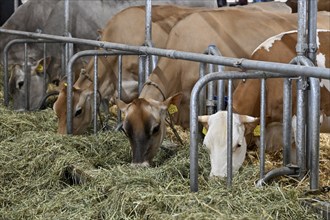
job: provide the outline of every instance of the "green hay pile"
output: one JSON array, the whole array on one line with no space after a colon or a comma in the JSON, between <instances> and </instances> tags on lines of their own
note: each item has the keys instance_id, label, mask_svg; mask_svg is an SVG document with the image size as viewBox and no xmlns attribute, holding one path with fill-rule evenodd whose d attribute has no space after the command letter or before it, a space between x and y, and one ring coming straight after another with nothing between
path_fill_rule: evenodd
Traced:
<instances>
[{"instance_id":1,"label":"green hay pile","mask_svg":"<svg viewBox=\"0 0 330 220\"><path fill-rule=\"evenodd\" d=\"M64 136L56 134L57 125L55 116L51 108L41 112L23 113L16 113L5 108L1 99L0 113L0 219L125 219L305 219L317 219L321 217L300 204L304 197L303 192L307 187L300 187L295 181L291 184L281 182L275 182L265 188L256 188L254 183L259 177L259 166L249 160L235 177L231 189L226 189L226 180L214 179L209 179L210 165L208 153L201 147L199 158L199 193L191 193L189 186L189 145L169 150L161 150L155 159L155 166L151 168L134 168L130 166L131 156L129 143L123 133L113 132L105 132L95 135L73 136Z\"/></svg>"}]
</instances>

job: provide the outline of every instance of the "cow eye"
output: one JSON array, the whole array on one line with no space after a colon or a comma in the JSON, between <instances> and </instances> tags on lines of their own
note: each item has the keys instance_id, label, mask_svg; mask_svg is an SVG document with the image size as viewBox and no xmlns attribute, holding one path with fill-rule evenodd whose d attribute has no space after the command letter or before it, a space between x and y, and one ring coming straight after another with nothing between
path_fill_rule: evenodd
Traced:
<instances>
[{"instance_id":1,"label":"cow eye","mask_svg":"<svg viewBox=\"0 0 330 220\"><path fill-rule=\"evenodd\" d=\"M154 127L152 131L153 136L154 135L159 132L160 128L160 125L158 125Z\"/></svg>"},{"instance_id":2,"label":"cow eye","mask_svg":"<svg viewBox=\"0 0 330 220\"><path fill-rule=\"evenodd\" d=\"M82 111L82 109L80 108L76 110L74 117L79 117L77 116L81 115Z\"/></svg>"},{"instance_id":3,"label":"cow eye","mask_svg":"<svg viewBox=\"0 0 330 220\"><path fill-rule=\"evenodd\" d=\"M239 144L237 144L237 147L241 147L241 145Z\"/></svg>"}]
</instances>

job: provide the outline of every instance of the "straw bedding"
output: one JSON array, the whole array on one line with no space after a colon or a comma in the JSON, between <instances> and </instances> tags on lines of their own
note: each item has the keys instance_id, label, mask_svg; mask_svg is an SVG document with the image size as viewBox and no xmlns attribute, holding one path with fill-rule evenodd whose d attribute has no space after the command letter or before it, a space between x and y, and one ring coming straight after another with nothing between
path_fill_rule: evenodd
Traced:
<instances>
[{"instance_id":1,"label":"straw bedding","mask_svg":"<svg viewBox=\"0 0 330 220\"><path fill-rule=\"evenodd\" d=\"M208 178L210 167L208 154L202 146L199 155L199 193L191 193L189 187L189 153L188 136L184 131L180 131L181 135L186 134L184 146L161 149L155 160L154 168L134 168L129 165L131 159L129 142L122 133L110 131L95 135L73 136L64 136L56 134L56 117L50 108L41 112L23 113L16 113L7 109L1 103L0 111L0 219L300 219L317 219L321 217L301 204L302 199L317 197L329 201L329 194L325 193L318 195L304 195L309 183L306 179L299 181L287 178L282 178L263 188L256 188L254 182L259 178L258 167L258 154L250 151L243 167L234 178L232 189L227 189L225 180ZM329 185L330 135L321 135L321 174L320 181L322 186ZM267 157L267 168L280 166L280 154ZM171 134L166 142L176 139ZM3 95L1 90L0 98L2 102Z\"/></svg>"}]
</instances>

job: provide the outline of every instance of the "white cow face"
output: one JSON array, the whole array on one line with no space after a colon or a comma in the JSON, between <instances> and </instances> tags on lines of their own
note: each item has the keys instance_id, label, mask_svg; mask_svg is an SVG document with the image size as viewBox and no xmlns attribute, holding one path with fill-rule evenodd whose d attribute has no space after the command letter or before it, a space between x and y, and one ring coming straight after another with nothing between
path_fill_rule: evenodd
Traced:
<instances>
[{"instance_id":1,"label":"white cow face","mask_svg":"<svg viewBox=\"0 0 330 220\"><path fill-rule=\"evenodd\" d=\"M199 116L199 120L204 126L208 128L205 138L203 143L209 151L211 163L211 169L210 176L227 177L227 111L220 111L210 116ZM245 131L245 123L251 123L256 121L259 119L253 117L242 115L237 114L233 114L233 136L232 140L233 146L233 172L236 172L241 166L245 158L247 146L244 135Z\"/></svg>"}]
</instances>

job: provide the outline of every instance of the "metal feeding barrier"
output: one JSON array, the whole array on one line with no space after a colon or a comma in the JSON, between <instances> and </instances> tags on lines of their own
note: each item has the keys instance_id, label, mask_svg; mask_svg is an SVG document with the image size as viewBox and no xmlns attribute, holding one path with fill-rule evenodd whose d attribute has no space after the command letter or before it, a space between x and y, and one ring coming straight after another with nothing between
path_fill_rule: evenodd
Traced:
<instances>
[{"instance_id":1,"label":"metal feeding barrier","mask_svg":"<svg viewBox=\"0 0 330 220\"><path fill-rule=\"evenodd\" d=\"M308 74L304 76L303 71L298 75L297 104L297 165L293 165L289 164L291 141L291 108L292 104L291 89L290 73L282 76L272 73L233 73L223 72L210 74L202 78L197 82L192 91L190 109L191 109L190 118L190 158L191 164L190 169L191 181L190 183L191 191L198 191L198 146L196 138L198 133L197 129L198 105L197 101L202 87L213 80L225 79L229 79L228 86L228 94L227 143L227 186L231 188L232 182L232 96L232 79L261 78L260 134L260 178L256 186L261 186L270 180L278 176L289 175L302 179L309 169L310 173L310 190L317 190L319 186L319 138L320 96L319 79ZM266 110L266 78L279 77L286 78L284 85L283 134L284 138L283 161L284 166L273 170L265 174L265 130L266 120L265 116ZM317 2L310 0L307 8L307 1L300 0L298 3L298 32L296 52L298 56L290 63L309 67L314 66L316 48L316 28ZM320 78L330 79L329 73ZM309 83L308 100L305 97ZM303 56L308 48L308 58ZM306 38L306 30L308 30L308 44ZM272 71L271 69L265 68L264 70ZM283 71L273 71L277 73ZM308 120L305 119L308 115Z\"/></svg>"},{"instance_id":2,"label":"metal feeding barrier","mask_svg":"<svg viewBox=\"0 0 330 220\"><path fill-rule=\"evenodd\" d=\"M68 60L67 73L67 130L68 134L72 134L72 97L74 78L73 80L72 66L75 60L82 56L94 56L94 79L97 79L97 56L106 55L114 56L119 55L119 61L123 55L140 55L139 73L140 91L145 80L156 62L156 57L160 56L175 59L182 59L201 63L200 68L201 77L192 90L190 106L190 189L194 192L198 191L198 145L196 137L198 136L198 109L200 105L199 97L204 86L211 81L219 80L217 98L218 106L217 110L224 109L223 80L228 80L228 96L227 143L228 149L227 184L229 188L232 184L232 112L232 79L261 78L261 89L260 124L261 122L260 178L257 184L259 186L279 175L292 175L300 179L305 175L307 170L310 170L310 187L313 191L318 188L319 182L318 164L319 160L319 99L320 95L318 78L330 79L329 69L314 67L316 38L316 1L308 0L309 8L307 16L307 1L299 0L298 5L299 12L298 21L298 32L297 57L292 62L299 65L276 63L226 57L221 56L220 52L214 46L209 47L206 54L194 53L156 48L151 47L151 34L147 39L144 46L132 46L123 44L60 36L11 30L4 30L0 29L0 33L13 34L33 38L67 43L84 44L108 50L109 51L87 51L78 53ZM271 171L266 174L264 169L265 161L265 124L266 95L265 90L266 78L286 78L284 85L284 148L283 167ZM297 166L290 166L289 161L290 156L291 114L291 82L290 77L298 77L298 109L297 113L298 161ZM221 66L226 66L257 71L252 73L242 72L225 72ZM97 80L94 80L94 110L97 105ZM118 86L120 95L121 87L121 72L119 69ZM307 19L308 25L309 43L306 45L306 29ZM306 83L309 83L308 100L305 99ZM308 46L308 59L303 57ZM208 98L209 102L213 101L214 97L213 93ZM308 105L308 119L305 124L306 110ZM206 64L210 72L214 73L205 74ZM147 8L151 5L151 0L146 0ZM146 25L147 29L151 32L151 25ZM4 82L6 89L8 75ZM94 124L95 132L98 124ZM96 120L96 110L93 115ZM208 56L209 52L215 56ZM150 18L145 19L151 23ZM9 96L5 95L7 101ZM304 135L307 130L307 137Z\"/></svg>"}]
</instances>

